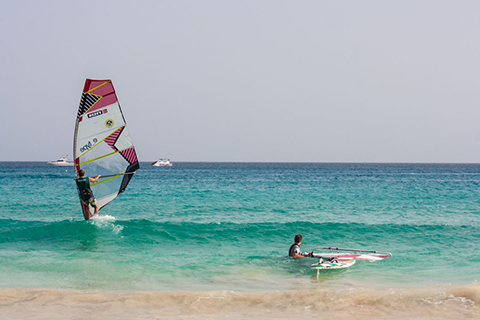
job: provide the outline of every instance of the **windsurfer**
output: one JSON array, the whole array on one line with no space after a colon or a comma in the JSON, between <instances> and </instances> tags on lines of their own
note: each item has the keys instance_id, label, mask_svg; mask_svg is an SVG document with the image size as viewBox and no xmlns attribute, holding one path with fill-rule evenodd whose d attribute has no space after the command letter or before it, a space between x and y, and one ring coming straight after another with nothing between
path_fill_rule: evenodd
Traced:
<instances>
[{"instance_id":1,"label":"windsurfer","mask_svg":"<svg viewBox=\"0 0 480 320\"><path fill-rule=\"evenodd\" d=\"M88 215L89 220L91 218L91 214L89 208L89 204L93 207L95 211L94 215L98 215L99 208L96 203L96 200L90 187L90 182L97 182L101 175L97 175L95 178L89 177L85 177L85 172L82 168L78 172L79 177L75 179L79 193L82 203L86 206L89 216Z\"/></svg>"},{"instance_id":2,"label":"windsurfer","mask_svg":"<svg viewBox=\"0 0 480 320\"><path fill-rule=\"evenodd\" d=\"M302 253L300 248L301 242L302 244L303 237L301 234L297 234L294 239L295 243L290 247L289 252L289 256L295 258L303 258L311 255L311 253L309 252Z\"/></svg>"}]
</instances>

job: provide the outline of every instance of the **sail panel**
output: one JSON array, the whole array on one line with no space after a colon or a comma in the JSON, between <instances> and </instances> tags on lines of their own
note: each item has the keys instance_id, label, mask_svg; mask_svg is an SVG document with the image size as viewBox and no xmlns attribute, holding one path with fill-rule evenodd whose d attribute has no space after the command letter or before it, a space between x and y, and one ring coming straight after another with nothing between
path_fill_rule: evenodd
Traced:
<instances>
[{"instance_id":1,"label":"sail panel","mask_svg":"<svg viewBox=\"0 0 480 320\"><path fill-rule=\"evenodd\" d=\"M92 183L91 187L100 209L113 200L124 191L130 180L133 172L139 168L138 160L122 111L118 102L112 82L108 80L95 80L87 79L84 88L77 115L74 138L74 159L76 174L81 169L85 170L87 176L94 177L99 175L112 177L102 178L96 183Z\"/></svg>"}]
</instances>

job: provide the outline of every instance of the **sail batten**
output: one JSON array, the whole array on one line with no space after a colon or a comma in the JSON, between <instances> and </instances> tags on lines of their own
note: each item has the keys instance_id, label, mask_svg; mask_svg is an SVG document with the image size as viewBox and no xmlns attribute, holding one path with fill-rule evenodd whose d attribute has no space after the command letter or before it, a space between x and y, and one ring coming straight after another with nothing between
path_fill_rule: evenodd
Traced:
<instances>
[{"instance_id":1,"label":"sail batten","mask_svg":"<svg viewBox=\"0 0 480 320\"><path fill-rule=\"evenodd\" d=\"M83 165L91 162L96 161L109 156L119 153L120 151L116 150L118 151L111 152L113 153L103 155L97 158L85 161L86 162L79 163L79 165Z\"/></svg>"},{"instance_id":2,"label":"sail batten","mask_svg":"<svg viewBox=\"0 0 480 320\"><path fill-rule=\"evenodd\" d=\"M97 80L87 79L84 88L77 114L74 138L74 160L76 174L81 169L85 170L87 176L94 177L98 175L109 176L109 178L90 185L100 210L125 190L134 173L139 167L138 159L119 103L111 80ZM88 208L81 202L83 212L86 219L88 218Z\"/></svg>"}]
</instances>

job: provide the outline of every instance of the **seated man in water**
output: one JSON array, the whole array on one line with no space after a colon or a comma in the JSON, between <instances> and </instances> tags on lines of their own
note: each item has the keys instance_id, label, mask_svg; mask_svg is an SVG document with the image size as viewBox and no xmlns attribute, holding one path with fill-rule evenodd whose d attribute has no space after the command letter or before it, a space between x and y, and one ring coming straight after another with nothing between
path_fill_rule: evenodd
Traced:
<instances>
[{"instance_id":1,"label":"seated man in water","mask_svg":"<svg viewBox=\"0 0 480 320\"><path fill-rule=\"evenodd\" d=\"M95 182L99 180L100 174L94 178L90 177L84 177L85 171L82 169L78 171L79 177L75 179L81 200L83 204L87 207L88 213L88 218L91 219L91 214L89 208L90 204L95 210L94 216L98 214L99 209L96 203L96 200L90 187L90 182Z\"/></svg>"},{"instance_id":2,"label":"seated man in water","mask_svg":"<svg viewBox=\"0 0 480 320\"><path fill-rule=\"evenodd\" d=\"M310 252L308 252L302 253L300 248L301 242L302 244L303 237L301 234L297 234L294 239L295 243L291 246L289 252L289 256L295 258L302 258L308 256L310 256Z\"/></svg>"}]
</instances>

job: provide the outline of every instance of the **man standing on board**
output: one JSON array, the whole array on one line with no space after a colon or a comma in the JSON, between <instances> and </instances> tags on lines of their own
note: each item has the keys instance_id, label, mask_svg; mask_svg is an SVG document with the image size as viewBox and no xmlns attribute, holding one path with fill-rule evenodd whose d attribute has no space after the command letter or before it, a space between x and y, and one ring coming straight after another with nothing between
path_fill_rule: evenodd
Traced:
<instances>
[{"instance_id":1,"label":"man standing on board","mask_svg":"<svg viewBox=\"0 0 480 320\"><path fill-rule=\"evenodd\" d=\"M90 187L90 182L97 182L101 175L97 175L95 178L89 177L84 177L85 173L83 169L78 170L79 178L75 179L79 193L82 203L86 206L88 213L88 219L92 218L89 207L90 204L95 210L94 215L98 215L99 208L97 206L95 197L93 196L93 192Z\"/></svg>"}]
</instances>

